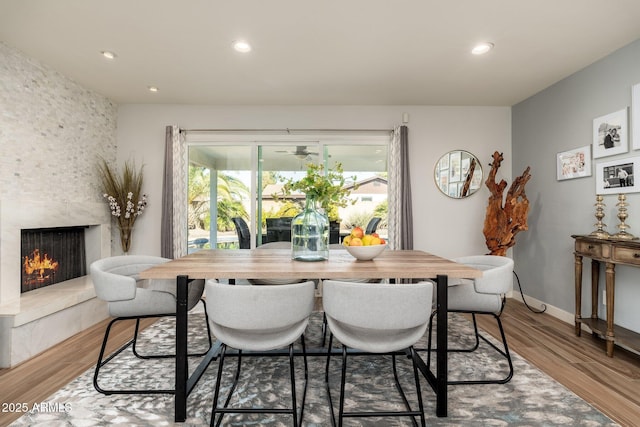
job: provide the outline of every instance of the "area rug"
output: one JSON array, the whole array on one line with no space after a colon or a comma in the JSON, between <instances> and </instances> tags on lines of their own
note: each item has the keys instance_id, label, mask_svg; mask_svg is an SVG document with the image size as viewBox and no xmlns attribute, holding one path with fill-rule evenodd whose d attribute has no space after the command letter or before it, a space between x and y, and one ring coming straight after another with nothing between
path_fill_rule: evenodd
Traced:
<instances>
[{"instance_id":1,"label":"area rug","mask_svg":"<svg viewBox=\"0 0 640 427\"><path fill-rule=\"evenodd\" d=\"M515 375L509 383L502 385L449 386L448 417L440 418L435 415L435 394L422 377L421 382L427 425L440 426L613 426L618 425L570 391L517 355L512 353ZM42 410L30 411L10 426L134 426L209 425L213 395L213 389L218 363L214 360L188 398L187 420L183 423L174 423L173 395L101 395L92 387L93 369L89 370L44 401ZM346 406L360 410L403 410L402 402L394 386L390 357L355 356L350 358ZM243 358L242 376L231 404L258 407L289 403L288 366L287 358ZM101 384L103 388L144 387L173 388L173 360L138 360L128 348L101 371ZM496 378L504 374L507 366L489 345L483 343L474 355L452 353L449 359L450 379L467 378L482 371L486 378ZM303 426L331 426L324 380L325 357L309 357L309 379ZM139 350L151 353L172 351L175 327L173 318L163 318L141 333ZM222 426L291 426L291 415L249 415L225 415ZM472 326L469 319L459 314L450 314L449 334L450 348L472 344ZM190 316L189 349L194 351L205 346L204 314L196 313ZM410 362L401 356L397 361L400 380L412 405L416 405L416 396ZM409 418L345 419L345 426L399 426L412 425ZM321 313L314 313L305 335L307 347L321 347ZM340 362L336 356L331 363L330 378L333 401L337 404L339 392ZM235 369L235 360L231 359L224 369L222 395L226 397ZM296 380L299 399L303 386L303 366L301 358L296 358ZM199 359L192 359L189 368L194 369ZM421 346L426 347L426 336Z\"/></svg>"}]
</instances>

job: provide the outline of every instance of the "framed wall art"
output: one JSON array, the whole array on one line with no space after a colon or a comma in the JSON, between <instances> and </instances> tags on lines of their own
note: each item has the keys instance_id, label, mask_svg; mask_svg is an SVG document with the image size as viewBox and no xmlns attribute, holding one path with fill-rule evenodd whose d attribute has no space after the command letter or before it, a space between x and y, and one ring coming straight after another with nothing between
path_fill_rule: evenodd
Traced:
<instances>
[{"instance_id":1,"label":"framed wall art","mask_svg":"<svg viewBox=\"0 0 640 427\"><path fill-rule=\"evenodd\" d=\"M563 152L557 153L557 180L564 180L592 176L591 165L591 146L586 146Z\"/></svg>"},{"instance_id":2,"label":"framed wall art","mask_svg":"<svg viewBox=\"0 0 640 427\"><path fill-rule=\"evenodd\" d=\"M596 194L614 194L640 192L640 180L636 183L635 176L636 172L640 173L640 156L636 157L630 157L611 161L596 163Z\"/></svg>"},{"instance_id":3,"label":"framed wall art","mask_svg":"<svg viewBox=\"0 0 640 427\"><path fill-rule=\"evenodd\" d=\"M632 143L632 148L635 150L640 149L640 82L632 87L632 96L631 119L631 133L633 142Z\"/></svg>"},{"instance_id":4,"label":"framed wall art","mask_svg":"<svg viewBox=\"0 0 640 427\"><path fill-rule=\"evenodd\" d=\"M597 118L593 120L593 158L599 158L628 152L627 127L627 108Z\"/></svg>"}]
</instances>

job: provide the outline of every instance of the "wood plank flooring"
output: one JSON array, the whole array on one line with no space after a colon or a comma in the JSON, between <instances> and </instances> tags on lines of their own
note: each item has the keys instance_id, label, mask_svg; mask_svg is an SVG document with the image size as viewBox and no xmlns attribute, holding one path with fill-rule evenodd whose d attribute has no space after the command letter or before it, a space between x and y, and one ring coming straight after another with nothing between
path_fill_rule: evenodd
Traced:
<instances>
[{"instance_id":1,"label":"wood plank flooring","mask_svg":"<svg viewBox=\"0 0 640 427\"><path fill-rule=\"evenodd\" d=\"M640 426L640 356L616 347L614 358L606 357L604 341L585 333L579 338L574 335L574 327L547 314L534 314L518 301L509 299L502 318L510 348L623 426ZM11 369L0 369L0 403L26 403L31 408L34 403L45 401L49 396L88 369L94 366L107 322L107 320L69 339L47 351ZM114 326L110 342L113 350L130 338L132 323L120 322ZM499 336L496 322L490 316L479 316L479 325L494 336ZM21 415L19 412L0 412L0 426L6 426ZM146 319L145 326L153 321Z\"/></svg>"}]
</instances>

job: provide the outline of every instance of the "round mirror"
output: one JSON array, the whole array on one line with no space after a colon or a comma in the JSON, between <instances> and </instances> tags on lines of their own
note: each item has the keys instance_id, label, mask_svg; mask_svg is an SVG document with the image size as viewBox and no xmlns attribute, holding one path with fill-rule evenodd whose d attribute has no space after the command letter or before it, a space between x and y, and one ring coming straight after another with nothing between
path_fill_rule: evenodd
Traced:
<instances>
[{"instance_id":1,"label":"round mirror","mask_svg":"<svg viewBox=\"0 0 640 427\"><path fill-rule=\"evenodd\" d=\"M478 159L472 153L462 150L455 150L447 153L442 156L435 165L434 174L436 185L442 193L453 198L465 198L476 192L482 184L483 176L482 168Z\"/></svg>"}]
</instances>

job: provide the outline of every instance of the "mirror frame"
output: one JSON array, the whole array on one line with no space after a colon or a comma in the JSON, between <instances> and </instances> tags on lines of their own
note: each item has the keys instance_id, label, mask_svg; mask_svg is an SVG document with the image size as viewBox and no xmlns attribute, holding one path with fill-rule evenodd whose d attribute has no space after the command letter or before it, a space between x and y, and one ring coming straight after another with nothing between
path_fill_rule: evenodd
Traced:
<instances>
[{"instance_id":1,"label":"mirror frame","mask_svg":"<svg viewBox=\"0 0 640 427\"><path fill-rule=\"evenodd\" d=\"M478 158L471 152L464 150L453 150L446 153L439 158L434 167L434 181L436 186L442 193L451 198L458 199L463 199L472 195L481 188L483 179L483 168ZM466 195L460 195L466 189Z\"/></svg>"}]
</instances>

